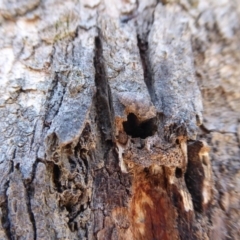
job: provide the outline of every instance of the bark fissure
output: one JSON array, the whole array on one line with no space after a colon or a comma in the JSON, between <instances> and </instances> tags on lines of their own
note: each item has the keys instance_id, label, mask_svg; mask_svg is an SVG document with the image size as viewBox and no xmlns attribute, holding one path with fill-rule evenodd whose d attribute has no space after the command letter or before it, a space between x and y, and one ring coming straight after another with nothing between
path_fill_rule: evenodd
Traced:
<instances>
[{"instance_id":1,"label":"bark fissure","mask_svg":"<svg viewBox=\"0 0 240 240\"><path fill-rule=\"evenodd\" d=\"M113 138L112 134L113 130L112 115L113 117L113 109L111 105L111 92L108 83L103 62L102 45L100 36L95 37L95 53L94 60L95 74L96 96L96 104L97 116L102 135L106 141L109 140L111 141Z\"/></svg>"},{"instance_id":2,"label":"bark fissure","mask_svg":"<svg viewBox=\"0 0 240 240\"><path fill-rule=\"evenodd\" d=\"M1 199L1 203L0 207L2 212L1 221L1 223L5 233L9 240L13 239L13 236L11 232L11 222L9 218L8 197L7 192L9 188L10 183L9 176L3 180L6 182L3 184L4 190L4 192L2 188L3 194L3 199ZM9 164L8 166L9 170L7 174L10 175L14 170L14 162L15 161L11 160L7 163ZM7 171L7 166L6 169Z\"/></svg>"},{"instance_id":3,"label":"bark fissure","mask_svg":"<svg viewBox=\"0 0 240 240\"><path fill-rule=\"evenodd\" d=\"M138 36L137 38L138 42L138 46L142 64L142 66L144 74L144 80L151 98L151 100L155 105L156 99L155 92L153 84L153 79L152 74L150 69L148 51L148 42L147 40L149 32L146 35L146 39L141 39L139 35Z\"/></svg>"},{"instance_id":4,"label":"bark fissure","mask_svg":"<svg viewBox=\"0 0 240 240\"><path fill-rule=\"evenodd\" d=\"M7 192L9 187L9 182L11 181L7 181L6 184L6 186L4 194L5 194L4 196L5 200L4 201L1 205L2 214L1 223L3 228L4 228L6 236L7 236L9 240L12 240L13 238L12 234L11 233L11 222L9 218L8 200Z\"/></svg>"},{"instance_id":5,"label":"bark fissure","mask_svg":"<svg viewBox=\"0 0 240 240\"><path fill-rule=\"evenodd\" d=\"M51 90L49 91L51 92L49 97L47 101L46 114L45 118L46 124L47 122L49 126L48 127L51 125L51 121L55 118L54 117L58 115L60 109L63 102L64 97L66 90L66 86L63 85L59 80L60 76L61 78L61 73L54 73ZM58 86L60 83L62 87L62 88L59 92ZM55 100L54 98L57 93L58 95L58 96ZM69 71L67 74L68 77L69 73ZM64 73L63 74L64 76Z\"/></svg>"},{"instance_id":6,"label":"bark fissure","mask_svg":"<svg viewBox=\"0 0 240 240\"><path fill-rule=\"evenodd\" d=\"M53 181L57 191L60 193L62 192L61 187L60 180L59 182L61 174L61 173L60 169L58 165L53 163L53 173L52 171L53 175Z\"/></svg>"},{"instance_id":7,"label":"bark fissure","mask_svg":"<svg viewBox=\"0 0 240 240\"><path fill-rule=\"evenodd\" d=\"M45 164L45 162L40 159L37 158L33 164L32 166L31 179L26 179L25 181L25 185L31 184L30 185L32 184L36 174L37 167L39 162L41 162Z\"/></svg>"},{"instance_id":8,"label":"bark fissure","mask_svg":"<svg viewBox=\"0 0 240 240\"><path fill-rule=\"evenodd\" d=\"M32 224L33 228L33 234L34 240L38 239L37 238L37 230L35 218L34 214L32 210L31 203L31 199L33 196L33 190L34 192L32 184L28 185L30 184L24 184L24 185L26 189L26 201L29 217L30 220Z\"/></svg>"}]
</instances>

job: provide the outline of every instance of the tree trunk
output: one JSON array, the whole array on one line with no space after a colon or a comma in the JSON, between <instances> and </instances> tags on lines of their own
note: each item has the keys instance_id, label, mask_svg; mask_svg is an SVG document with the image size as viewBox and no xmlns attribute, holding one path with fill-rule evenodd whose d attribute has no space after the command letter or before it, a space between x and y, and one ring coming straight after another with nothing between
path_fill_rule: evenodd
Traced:
<instances>
[{"instance_id":1,"label":"tree trunk","mask_svg":"<svg viewBox=\"0 0 240 240\"><path fill-rule=\"evenodd\" d=\"M122 239L126 240L189 239L240 239L240 167L239 163L240 131L240 86L239 82L240 44L240 1L196 0L163 1L151 0L125 0L44 1L36 0L12 1L2 0L0 4L0 69L1 73L0 106L0 179L0 239Z\"/></svg>"}]
</instances>

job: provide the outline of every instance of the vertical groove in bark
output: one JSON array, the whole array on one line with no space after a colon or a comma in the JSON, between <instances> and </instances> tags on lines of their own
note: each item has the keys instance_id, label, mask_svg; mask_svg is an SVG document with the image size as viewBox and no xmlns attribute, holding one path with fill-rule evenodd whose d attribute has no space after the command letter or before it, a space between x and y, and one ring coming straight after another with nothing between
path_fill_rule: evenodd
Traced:
<instances>
[{"instance_id":1,"label":"vertical groove in bark","mask_svg":"<svg viewBox=\"0 0 240 240\"><path fill-rule=\"evenodd\" d=\"M26 189L26 201L29 217L30 220L32 224L33 228L33 239L36 240L37 238L37 231L35 219L34 214L32 211L31 206L32 191L34 191L34 190L30 188L32 188L31 184L24 184L24 185Z\"/></svg>"},{"instance_id":2,"label":"vertical groove in bark","mask_svg":"<svg viewBox=\"0 0 240 240\"><path fill-rule=\"evenodd\" d=\"M5 194L5 198L4 202L3 202L1 207L2 211L2 215L1 222L3 228L4 228L6 235L7 236L9 240L13 239L10 228L11 224L10 219L9 221L9 217L8 200L7 191L9 187L9 181L6 182Z\"/></svg>"},{"instance_id":3,"label":"vertical groove in bark","mask_svg":"<svg viewBox=\"0 0 240 240\"><path fill-rule=\"evenodd\" d=\"M144 9L142 13L143 17L144 20L140 19L137 20L137 44L139 51L141 59L142 67L144 75L144 80L147 87L152 101L155 106L156 103L156 98L154 90L153 81L154 81L153 76L151 70L150 62L149 58L152 56L149 56L149 46L148 37L154 22L154 11L156 7L157 3L155 3L155 6L150 5ZM145 25L146 23L147 27L143 25Z\"/></svg>"},{"instance_id":4,"label":"vertical groove in bark","mask_svg":"<svg viewBox=\"0 0 240 240\"><path fill-rule=\"evenodd\" d=\"M151 100L153 103L154 104L156 102L156 98L155 93L153 87L153 80L152 75L149 64L148 47L148 40L147 42L148 33L146 39L141 39L139 35L138 36L138 46L141 59L143 71L144 71L144 80L148 89L151 99Z\"/></svg>"},{"instance_id":5,"label":"vertical groove in bark","mask_svg":"<svg viewBox=\"0 0 240 240\"><path fill-rule=\"evenodd\" d=\"M59 73L53 73L52 85L50 89L49 90L49 96L46 102L47 102L46 110L46 115L44 119L45 121L45 126L50 128L51 122L55 116L57 116L58 113L61 106L61 104L63 100L65 92L65 86L60 83L59 79L61 76L61 74ZM56 97L56 93L58 96L58 100L56 103Z\"/></svg>"},{"instance_id":6,"label":"vertical groove in bark","mask_svg":"<svg viewBox=\"0 0 240 240\"><path fill-rule=\"evenodd\" d=\"M105 72L103 61L102 46L101 39L100 35L95 38L95 53L94 60L95 74L96 96L96 104L97 116L101 131L104 137L105 141L110 140L110 142L113 138L112 134L113 132L113 126L112 119L113 113L114 115L113 109L111 106L111 94L107 78Z\"/></svg>"},{"instance_id":7,"label":"vertical groove in bark","mask_svg":"<svg viewBox=\"0 0 240 240\"><path fill-rule=\"evenodd\" d=\"M94 214L94 237L99 240L108 239L118 239L119 227L122 228L122 220L120 224L115 218L119 218L119 213L123 218L127 226L129 225L127 216L120 214L125 211L125 210L128 205L128 201L131 190L130 187L130 176L122 173L119 167L117 154L114 148L115 132L113 120L114 113L114 109L112 105L112 95L105 69L106 65L103 54L102 37L99 29L98 35L95 39L95 54L94 59L95 75L96 95L94 99L95 106L94 111L94 118L97 119L97 132L100 132L101 137L96 144L95 154L99 153L96 157L102 161L101 168L92 165L93 173L93 187L94 185L92 200L92 210ZM94 124L95 120L91 123Z\"/></svg>"},{"instance_id":8,"label":"vertical groove in bark","mask_svg":"<svg viewBox=\"0 0 240 240\"><path fill-rule=\"evenodd\" d=\"M3 169L1 169L1 187L2 185L1 194L1 202L0 206L1 210L1 222L2 228L4 231L5 235L9 240L12 239L12 236L10 228L11 224L9 217L8 198L7 192L9 187L10 182L9 177L13 171L14 165L13 161L8 161L10 162L1 163L3 167ZM5 237L3 236L1 235L1 237Z\"/></svg>"},{"instance_id":9,"label":"vertical groove in bark","mask_svg":"<svg viewBox=\"0 0 240 240\"><path fill-rule=\"evenodd\" d=\"M32 170L32 178L29 180L25 180L24 182L24 186L26 190L26 200L29 217L31 222L32 222L33 228L34 240L36 240L38 236L37 235L37 231L36 222L35 218L34 213L32 210L31 198L32 199L34 198L34 194L35 188L33 183L35 176L38 164L41 161L38 159L37 158L33 165Z\"/></svg>"},{"instance_id":10,"label":"vertical groove in bark","mask_svg":"<svg viewBox=\"0 0 240 240\"><path fill-rule=\"evenodd\" d=\"M61 193L61 190L60 177L61 172L59 166L56 164L51 164L53 165L52 168L53 169L52 172L53 182L55 186L57 192Z\"/></svg>"},{"instance_id":11,"label":"vertical groove in bark","mask_svg":"<svg viewBox=\"0 0 240 240\"><path fill-rule=\"evenodd\" d=\"M30 239L34 239L34 229L33 225L34 223L31 218L31 209L30 209L28 194L23 181L23 177L21 173L19 167L19 163L18 165L14 167L14 171L12 173L10 177L10 182L9 187L7 192L8 198L9 217L11 222L10 229L12 237L13 235L15 238L19 238L23 236Z\"/></svg>"}]
</instances>

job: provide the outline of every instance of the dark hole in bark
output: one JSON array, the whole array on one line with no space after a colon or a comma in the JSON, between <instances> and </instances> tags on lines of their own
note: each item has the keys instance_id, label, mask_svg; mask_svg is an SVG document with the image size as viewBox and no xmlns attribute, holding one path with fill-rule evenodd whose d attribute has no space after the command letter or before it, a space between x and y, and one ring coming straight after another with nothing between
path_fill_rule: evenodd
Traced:
<instances>
[{"instance_id":1,"label":"dark hole in bark","mask_svg":"<svg viewBox=\"0 0 240 240\"><path fill-rule=\"evenodd\" d=\"M61 178L61 171L59 167L59 166L54 164L53 169L53 181L55 185L55 188L56 186L58 192L62 192L61 189L60 176Z\"/></svg>"},{"instance_id":2,"label":"dark hole in bark","mask_svg":"<svg viewBox=\"0 0 240 240\"><path fill-rule=\"evenodd\" d=\"M183 170L177 167L175 171L175 174L176 178L181 178L183 174L182 171Z\"/></svg>"},{"instance_id":3,"label":"dark hole in bark","mask_svg":"<svg viewBox=\"0 0 240 240\"><path fill-rule=\"evenodd\" d=\"M187 169L185 175L185 179L186 185L191 195L195 211L202 212L204 211L203 198L203 191L205 174L204 173L203 164L201 160L200 162L199 156L199 152L203 146L203 143L200 141L189 141L188 144L188 162Z\"/></svg>"},{"instance_id":4,"label":"dark hole in bark","mask_svg":"<svg viewBox=\"0 0 240 240\"><path fill-rule=\"evenodd\" d=\"M134 138L140 137L140 138L144 139L147 137L154 135L157 130L156 118L153 118L149 120L142 122L139 121L135 114L131 113L130 113L127 118L127 121L123 122L123 126L126 133Z\"/></svg>"},{"instance_id":5,"label":"dark hole in bark","mask_svg":"<svg viewBox=\"0 0 240 240\"><path fill-rule=\"evenodd\" d=\"M73 159L69 158L70 170L72 173L73 173L76 167L76 163Z\"/></svg>"},{"instance_id":6,"label":"dark hole in bark","mask_svg":"<svg viewBox=\"0 0 240 240\"><path fill-rule=\"evenodd\" d=\"M148 174L149 174L149 168L145 167L144 170L145 173Z\"/></svg>"}]
</instances>

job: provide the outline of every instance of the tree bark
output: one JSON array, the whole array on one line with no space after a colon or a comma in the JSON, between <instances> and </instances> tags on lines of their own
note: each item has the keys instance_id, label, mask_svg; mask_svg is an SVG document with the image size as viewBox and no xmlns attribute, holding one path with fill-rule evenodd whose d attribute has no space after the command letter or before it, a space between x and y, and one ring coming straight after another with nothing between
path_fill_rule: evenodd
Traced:
<instances>
[{"instance_id":1,"label":"tree bark","mask_svg":"<svg viewBox=\"0 0 240 240\"><path fill-rule=\"evenodd\" d=\"M11 1L2 0L0 4L0 69L1 73L0 104L0 217L0 239L122 239L126 240L189 239L240 239L240 182L239 148L240 144L240 86L239 82L240 42L240 1L194 0L165 1L105 0L63 1L37 0Z\"/></svg>"}]
</instances>

